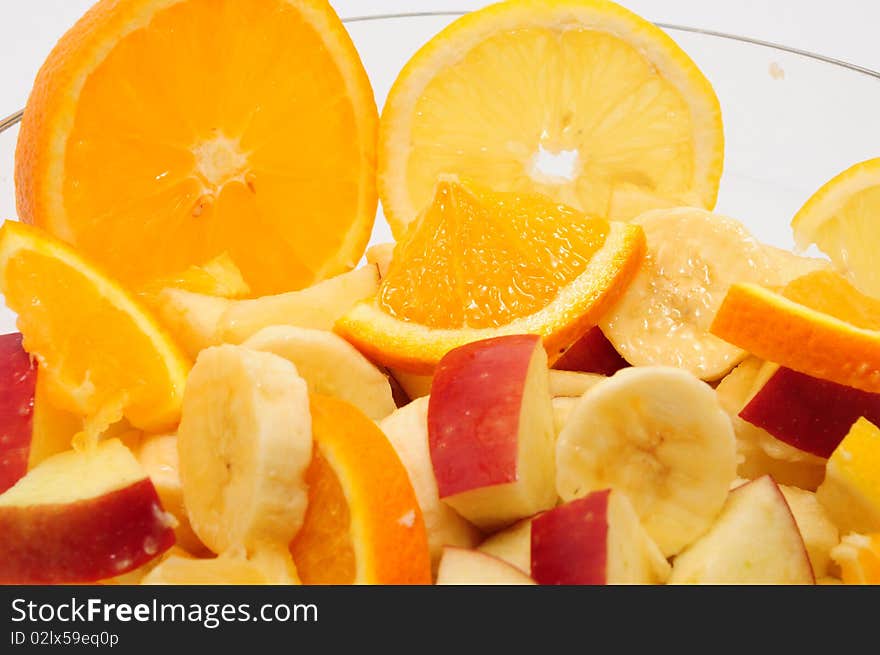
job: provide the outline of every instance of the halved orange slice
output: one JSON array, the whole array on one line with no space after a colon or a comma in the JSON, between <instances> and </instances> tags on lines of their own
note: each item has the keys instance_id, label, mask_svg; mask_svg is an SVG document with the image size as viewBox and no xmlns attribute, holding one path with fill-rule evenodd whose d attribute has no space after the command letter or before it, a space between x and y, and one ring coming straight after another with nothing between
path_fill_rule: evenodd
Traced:
<instances>
[{"instance_id":1,"label":"halved orange slice","mask_svg":"<svg viewBox=\"0 0 880 655\"><path fill-rule=\"evenodd\" d=\"M608 0L507 0L462 17L437 35L413 56L394 83L382 114L379 150L379 188L385 213L397 238L430 200L439 175L456 173L499 191L538 192L592 215L623 220L655 207L689 205L714 208L723 164L723 134L720 105L711 85L690 58L661 29Z\"/></svg>"},{"instance_id":2,"label":"halved orange slice","mask_svg":"<svg viewBox=\"0 0 880 655\"><path fill-rule=\"evenodd\" d=\"M344 27L327 0L100 0L58 43L39 72L24 115L16 157L17 205L21 220L37 224L81 249L132 288L228 252L257 296L300 288L354 267L367 244L376 209L375 146L378 118L370 84L358 55Z\"/></svg>"},{"instance_id":3,"label":"halved orange slice","mask_svg":"<svg viewBox=\"0 0 880 655\"><path fill-rule=\"evenodd\" d=\"M45 378L51 402L60 408L85 417L115 416L120 410L133 426L150 431L173 429L180 418L182 396L190 363L153 317L131 294L68 246L34 227L7 221L0 229L0 288L8 306L18 314L18 326L24 337L24 347L39 361L39 375Z\"/></svg>"},{"instance_id":4,"label":"halved orange slice","mask_svg":"<svg viewBox=\"0 0 880 655\"><path fill-rule=\"evenodd\" d=\"M541 334L552 361L593 325L624 290L640 267L646 247L642 227L587 217L577 211L539 195L493 192L474 186L446 180L438 185L433 202L396 247L390 267L375 298L357 305L335 325L337 330L371 358L391 367L411 373L429 373L446 353L463 344L503 334Z\"/></svg>"},{"instance_id":5,"label":"halved orange slice","mask_svg":"<svg viewBox=\"0 0 880 655\"><path fill-rule=\"evenodd\" d=\"M304 584L431 584L431 565L424 520L407 472L387 438L375 424L350 404L330 397L314 395L310 398L314 448L313 459L306 476L309 487L309 502L304 524L290 546L300 578Z\"/></svg>"},{"instance_id":6,"label":"halved orange slice","mask_svg":"<svg viewBox=\"0 0 880 655\"><path fill-rule=\"evenodd\" d=\"M817 271L790 282L781 293L753 284L736 284L731 287L712 323L711 333L764 359L808 375L871 392L880 392L880 301L862 294L840 275L829 271Z\"/></svg>"}]
</instances>

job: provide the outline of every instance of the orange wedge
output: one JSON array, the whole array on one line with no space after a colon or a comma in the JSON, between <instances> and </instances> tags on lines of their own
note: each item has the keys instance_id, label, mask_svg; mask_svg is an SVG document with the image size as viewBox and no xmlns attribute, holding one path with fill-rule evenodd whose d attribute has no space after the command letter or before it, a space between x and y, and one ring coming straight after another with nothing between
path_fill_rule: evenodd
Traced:
<instances>
[{"instance_id":1,"label":"orange wedge","mask_svg":"<svg viewBox=\"0 0 880 655\"><path fill-rule=\"evenodd\" d=\"M312 428L315 446L312 462L306 476L309 487L309 503L303 526L291 544L291 551L303 584L431 584L431 566L424 521L406 470L387 439L374 423L354 407L340 400L314 394L311 401Z\"/></svg>"},{"instance_id":2,"label":"orange wedge","mask_svg":"<svg viewBox=\"0 0 880 655\"><path fill-rule=\"evenodd\" d=\"M46 378L50 400L59 408L86 417L114 415L120 411L134 426L149 431L172 429L179 420L183 390L189 368L189 362L151 315L127 291L68 246L34 227L7 221L0 229L0 288L9 307L18 314L18 326L24 337L24 347L39 361L39 375Z\"/></svg>"},{"instance_id":3,"label":"orange wedge","mask_svg":"<svg viewBox=\"0 0 880 655\"><path fill-rule=\"evenodd\" d=\"M581 213L540 195L492 192L475 186L446 180L437 186L434 200L395 248L393 259L375 298L357 305L337 323L336 329L370 357L395 369L418 374L428 374L447 352L466 343L502 335L530 333L542 335L551 361L593 325L629 284L642 262L645 249L644 232L639 226L588 218Z\"/></svg>"},{"instance_id":4,"label":"orange wedge","mask_svg":"<svg viewBox=\"0 0 880 655\"><path fill-rule=\"evenodd\" d=\"M16 156L17 207L21 218L73 243L132 289L228 252L257 296L300 288L354 267L367 243L376 210L375 151L378 116L370 85L358 55L341 22L326 0L100 0L58 43L39 72L24 115Z\"/></svg>"},{"instance_id":5,"label":"orange wedge","mask_svg":"<svg viewBox=\"0 0 880 655\"><path fill-rule=\"evenodd\" d=\"M843 537L840 544L832 550L832 557L839 564L841 571L841 578L844 584L859 585L880 585L880 534L864 535L853 533Z\"/></svg>"},{"instance_id":6,"label":"orange wedge","mask_svg":"<svg viewBox=\"0 0 880 655\"><path fill-rule=\"evenodd\" d=\"M430 201L437 179L444 174L457 174L497 190L543 194L595 216L624 220L652 208L685 205L714 207L723 165L724 140L720 106L712 86L694 63L668 35L649 22L607 0L512 0L491 5L454 21L413 56L395 81L383 110L379 144L379 188L384 210L397 239Z\"/></svg>"},{"instance_id":7,"label":"orange wedge","mask_svg":"<svg viewBox=\"0 0 880 655\"><path fill-rule=\"evenodd\" d=\"M780 293L752 284L737 284L732 286L717 313L711 328L713 334L764 359L812 376L871 392L880 392L880 301L862 294L840 275L829 271L818 271L794 280Z\"/></svg>"}]
</instances>

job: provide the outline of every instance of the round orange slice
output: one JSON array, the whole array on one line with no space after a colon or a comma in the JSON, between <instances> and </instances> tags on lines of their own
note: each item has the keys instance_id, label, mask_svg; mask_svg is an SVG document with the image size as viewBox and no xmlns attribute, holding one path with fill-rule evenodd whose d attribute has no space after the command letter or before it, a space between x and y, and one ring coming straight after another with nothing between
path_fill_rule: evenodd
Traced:
<instances>
[{"instance_id":1,"label":"round orange slice","mask_svg":"<svg viewBox=\"0 0 880 655\"><path fill-rule=\"evenodd\" d=\"M358 410L344 401L313 394L311 403L314 455L306 476L309 487L309 502L304 523L290 547L300 578L304 584L431 584L431 566L424 521L406 470L387 439L377 426Z\"/></svg>"},{"instance_id":2,"label":"round orange slice","mask_svg":"<svg viewBox=\"0 0 880 655\"><path fill-rule=\"evenodd\" d=\"M442 31L411 58L392 87L382 115L379 145L379 189L385 213L396 237L401 239L406 227L430 201L439 175L456 174L497 190L544 194L594 216L625 220L651 208L684 205L714 207L723 165L724 141L720 105L712 87L693 61L661 29L608 0L509 0L466 15Z\"/></svg>"},{"instance_id":3,"label":"round orange slice","mask_svg":"<svg viewBox=\"0 0 880 655\"><path fill-rule=\"evenodd\" d=\"M366 248L377 205L374 162L378 115L369 81L347 32L327 0L100 0L58 43L39 72L25 111L16 156L17 206L21 220L39 225L75 245L132 288L228 253L256 295L297 289L354 267Z\"/></svg>"},{"instance_id":4,"label":"round orange slice","mask_svg":"<svg viewBox=\"0 0 880 655\"><path fill-rule=\"evenodd\" d=\"M18 327L23 334L25 349L37 358L41 377L45 377L49 398L60 408L89 418L122 411L132 425L147 431L173 430L180 419L182 396L190 363L148 311L137 302L131 294L68 246L34 227L7 221L0 229L0 288L9 307L18 314Z\"/></svg>"},{"instance_id":5,"label":"round orange slice","mask_svg":"<svg viewBox=\"0 0 880 655\"><path fill-rule=\"evenodd\" d=\"M592 218L543 196L491 191L472 185L443 180L437 187L434 201L395 249L393 259L376 297L357 305L337 323L335 329L370 357L397 370L420 374L430 373L442 357L453 348L474 341L509 334L540 334L552 361L597 321L622 293L639 269L645 253L644 231L638 226Z\"/></svg>"},{"instance_id":6,"label":"round orange slice","mask_svg":"<svg viewBox=\"0 0 880 655\"><path fill-rule=\"evenodd\" d=\"M790 282L780 294L755 284L736 284L731 287L716 315L711 328L713 334L762 358L811 376L875 393L880 392L880 301L862 294L840 275L829 271L817 271Z\"/></svg>"}]
</instances>

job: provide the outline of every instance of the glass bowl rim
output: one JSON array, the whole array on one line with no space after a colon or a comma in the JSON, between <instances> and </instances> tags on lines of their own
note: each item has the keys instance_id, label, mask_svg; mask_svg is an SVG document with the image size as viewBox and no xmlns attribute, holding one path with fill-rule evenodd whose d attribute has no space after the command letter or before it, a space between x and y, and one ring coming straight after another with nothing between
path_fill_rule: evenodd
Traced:
<instances>
[{"instance_id":1,"label":"glass bowl rim","mask_svg":"<svg viewBox=\"0 0 880 655\"><path fill-rule=\"evenodd\" d=\"M880 80L880 72L860 65L814 52L778 43L741 35L679 24L658 22L654 24L663 29L730 40L775 50L815 60ZM352 24L396 19L438 17L458 17L472 12L467 10L439 10L437 11L403 12L352 16L340 19L346 24ZM0 119L0 134L18 124L22 119L24 108Z\"/></svg>"}]
</instances>

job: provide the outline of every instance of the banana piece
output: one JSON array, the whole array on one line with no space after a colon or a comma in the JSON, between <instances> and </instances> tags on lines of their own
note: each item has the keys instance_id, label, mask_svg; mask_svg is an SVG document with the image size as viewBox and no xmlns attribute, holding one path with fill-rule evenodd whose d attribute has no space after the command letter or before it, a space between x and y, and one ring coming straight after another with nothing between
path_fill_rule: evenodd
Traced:
<instances>
[{"instance_id":1,"label":"banana piece","mask_svg":"<svg viewBox=\"0 0 880 655\"><path fill-rule=\"evenodd\" d=\"M647 253L643 266L620 300L600 322L601 329L625 360L636 366L672 366L684 369L705 380L719 379L746 357L747 353L709 333L710 325L731 284L738 282L763 283L773 264L764 249L738 221L695 208L677 208L646 212L632 221L643 227L647 238Z\"/></svg>"},{"instance_id":2,"label":"banana piece","mask_svg":"<svg viewBox=\"0 0 880 655\"><path fill-rule=\"evenodd\" d=\"M166 288L159 292L153 307L160 321L193 361L202 349L221 343L218 327L223 316L235 302L226 298L211 296L175 288Z\"/></svg>"},{"instance_id":3,"label":"banana piece","mask_svg":"<svg viewBox=\"0 0 880 655\"><path fill-rule=\"evenodd\" d=\"M699 537L711 524L720 511L736 473L736 446L730 420L720 406L712 389L685 371L668 367L627 368L596 385L580 399L557 439L557 487L560 497L566 501L609 487L623 492L629 497L646 530L667 557L675 554Z\"/></svg>"},{"instance_id":4,"label":"banana piece","mask_svg":"<svg viewBox=\"0 0 880 655\"><path fill-rule=\"evenodd\" d=\"M240 548L249 554L265 546L289 543L303 523L307 502L306 470L312 455L311 419L307 386L292 363L276 355L224 344L204 350L199 356L189 376L184 394L182 416L178 432L179 467L185 505L193 530L205 545L217 554Z\"/></svg>"},{"instance_id":5,"label":"banana piece","mask_svg":"<svg viewBox=\"0 0 880 655\"><path fill-rule=\"evenodd\" d=\"M301 377L305 379L309 392L337 397L352 404L373 420L380 420L391 414L396 408L388 378L346 341L332 332L287 326L276 326L263 329L245 342L244 347L259 351L270 352L282 357L293 363Z\"/></svg>"}]
</instances>

